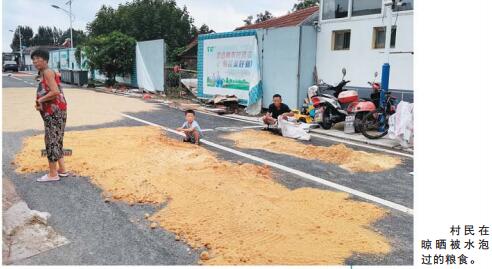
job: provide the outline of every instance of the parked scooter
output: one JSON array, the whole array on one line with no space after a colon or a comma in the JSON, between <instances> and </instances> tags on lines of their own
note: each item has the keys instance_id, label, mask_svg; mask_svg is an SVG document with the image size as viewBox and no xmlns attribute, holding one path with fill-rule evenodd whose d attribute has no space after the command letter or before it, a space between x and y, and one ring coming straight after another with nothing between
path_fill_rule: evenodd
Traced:
<instances>
[{"instance_id":1,"label":"parked scooter","mask_svg":"<svg viewBox=\"0 0 492 269\"><path fill-rule=\"evenodd\" d=\"M351 112L355 114L354 125L356 132L360 132L361 129L362 119L366 114L372 112L376 110L379 103L380 95L380 90L381 86L379 82L374 82L378 76L378 72L374 72L374 79L372 82L368 81L368 84L372 87L372 91L370 95L370 99L362 99L356 104L354 108Z\"/></svg>"},{"instance_id":2,"label":"parked scooter","mask_svg":"<svg viewBox=\"0 0 492 269\"><path fill-rule=\"evenodd\" d=\"M316 95L311 98L313 104L316 109L314 120L315 122L320 124L324 129L329 129L336 123L345 121L346 117L351 114L355 114L356 122L354 125L356 131L359 131L360 126L360 122L365 112L373 111L377 108L371 101L365 100L359 100L357 91L353 90L348 90L343 87L351 81L344 80L346 73L346 69L342 68L342 80L335 86L323 83L317 85Z\"/></svg>"},{"instance_id":3,"label":"parked scooter","mask_svg":"<svg viewBox=\"0 0 492 269\"><path fill-rule=\"evenodd\" d=\"M374 83L370 83L373 88L373 92L370 97L375 104L377 108L373 111L369 112L365 114L360 122L360 126L359 127L362 134L366 137L370 139L377 139L383 137L388 133L389 125L389 117L396 112L396 98L391 95L391 92L386 92L385 94L381 94L380 90L380 84L372 82ZM386 106L382 107L380 105L380 101L381 95L384 98Z\"/></svg>"}]
</instances>

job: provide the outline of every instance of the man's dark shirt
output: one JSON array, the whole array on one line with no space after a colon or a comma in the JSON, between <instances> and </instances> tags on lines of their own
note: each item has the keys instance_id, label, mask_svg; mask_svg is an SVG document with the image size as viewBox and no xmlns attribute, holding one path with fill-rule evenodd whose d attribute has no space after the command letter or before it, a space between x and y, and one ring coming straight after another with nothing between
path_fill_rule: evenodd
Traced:
<instances>
[{"instance_id":1,"label":"man's dark shirt","mask_svg":"<svg viewBox=\"0 0 492 269\"><path fill-rule=\"evenodd\" d=\"M281 102L280 109L277 109L277 108L273 103L269 106L268 111L270 113L271 113L273 118L277 119L279 115L281 115L284 113L291 112L290 108L285 104Z\"/></svg>"}]
</instances>

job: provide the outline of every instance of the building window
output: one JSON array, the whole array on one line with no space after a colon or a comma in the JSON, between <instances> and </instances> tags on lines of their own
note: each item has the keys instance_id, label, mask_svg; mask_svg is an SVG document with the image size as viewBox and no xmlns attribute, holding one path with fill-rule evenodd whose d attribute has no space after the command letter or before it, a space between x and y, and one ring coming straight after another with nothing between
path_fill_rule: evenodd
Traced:
<instances>
[{"instance_id":1,"label":"building window","mask_svg":"<svg viewBox=\"0 0 492 269\"><path fill-rule=\"evenodd\" d=\"M373 31L373 48L376 49L380 49L385 48L386 27L375 27ZM396 26L392 27L392 28L390 44L390 48L394 48L395 47L396 39Z\"/></svg>"},{"instance_id":2,"label":"building window","mask_svg":"<svg viewBox=\"0 0 492 269\"><path fill-rule=\"evenodd\" d=\"M400 0L401 4L399 5L394 4L393 7L393 11L403 11L412 10L414 9L413 6L414 1L412 0Z\"/></svg>"},{"instance_id":3,"label":"building window","mask_svg":"<svg viewBox=\"0 0 492 269\"><path fill-rule=\"evenodd\" d=\"M340 31L333 31L332 38L332 50L349 50L350 48L350 40L351 34L350 30L342 30Z\"/></svg>"},{"instance_id":4,"label":"building window","mask_svg":"<svg viewBox=\"0 0 492 269\"><path fill-rule=\"evenodd\" d=\"M339 18L344 18L348 16L348 10L349 0L323 0L322 20L332 19Z\"/></svg>"},{"instance_id":5,"label":"building window","mask_svg":"<svg viewBox=\"0 0 492 269\"><path fill-rule=\"evenodd\" d=\"M353 0L352 7L352 16L360 16L374 14L381 14L382 5L382 1L380 0Z\"/></svg>"}]
</instances>

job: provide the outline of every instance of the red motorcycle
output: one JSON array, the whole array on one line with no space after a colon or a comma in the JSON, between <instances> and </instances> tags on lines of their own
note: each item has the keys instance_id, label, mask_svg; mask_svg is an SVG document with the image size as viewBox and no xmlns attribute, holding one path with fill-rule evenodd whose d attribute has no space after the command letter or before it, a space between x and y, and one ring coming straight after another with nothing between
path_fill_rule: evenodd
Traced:
<instances>
[{"instance_id":1,"label":"red motorcycle","mask_svg":"<svg viewBox=\"0 0 492 269\"><path fill-rule=\"evenodd\" d=\"M315 95L311 99L316 110L314 121L320 124L325 129L330 129L334 123L345 121L347 116L351 115L355 115L354 126L356 132L360 131L360 122L366 113L376 110L376 105L370 100L359 99L357 91L344 89L344 87L349 81L345 81L346 70L344 67L342 70L343 77L341 82L337 86L333 86L323 83L315 87Z\"/></svg>"},{"instance_id":2,"label":"red motorcycle","mask_svg":"<svg viewBox=\"0 0 492 269\"><path fill-rule=\"evenodd\" d=\"M380 101L381 95L380 91L381 85L375 82L368 82L371 86L373 90L371 94L371 100L375 106L375 109L371 111L364 114L362 118L359 122L359 129L362 134L366 137L370 139L377 139L382 137L386 135L388 131L389 126L388 121L390 116L395 113L396 109L396 97L391 96L391 92L386 92L383 98L385 99L385 107L380 107ZM374 76L377 77L377 71Z\"/></svg>"}]
</instances>

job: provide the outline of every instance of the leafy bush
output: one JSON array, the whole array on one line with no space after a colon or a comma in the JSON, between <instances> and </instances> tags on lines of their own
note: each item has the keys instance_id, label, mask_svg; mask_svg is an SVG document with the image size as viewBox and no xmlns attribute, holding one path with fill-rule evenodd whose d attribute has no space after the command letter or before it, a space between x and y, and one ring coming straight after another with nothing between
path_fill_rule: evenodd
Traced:
<instances>
[{"instance_id":1,"label":"leafy bush","mask_svg":"<svg viewBox=\"0 0 492 269\"><path fill-rule=\"evenodd\" d=\"M131 73L133 64L135 57L135 46L136 42L134 38L128 36L122 33L115 31L108 34L98 36L94 38L91 38L80 48L87 57L88 61L87 62L90 68L93 69L101 70L103 74L107 77L106 84L108 86L112 86L116 82L115 78L117 75L124 76Z\"/></svg>"}]
</instances>

